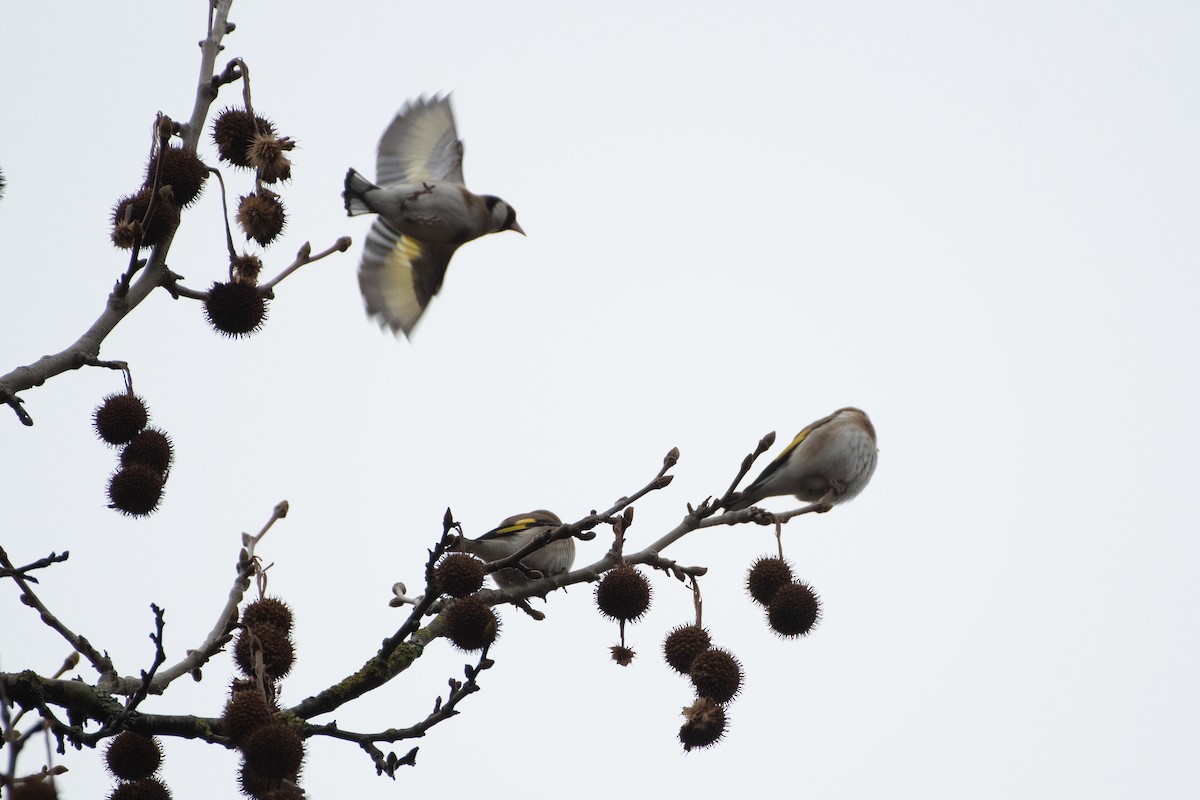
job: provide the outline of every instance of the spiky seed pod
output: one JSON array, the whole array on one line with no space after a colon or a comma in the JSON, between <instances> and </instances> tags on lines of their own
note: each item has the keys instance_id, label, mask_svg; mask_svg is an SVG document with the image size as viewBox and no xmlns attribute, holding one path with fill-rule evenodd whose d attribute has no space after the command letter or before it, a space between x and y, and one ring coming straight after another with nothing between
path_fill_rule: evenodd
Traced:
<instances>
[{"instance_id":1,"label":"spiky seed pod","mask_svg":"<svg viewBox=\"0 0 1200 800\"><path fill-rule=\"evenodd\" d=\"M135 240L134 222L143 220L149 207L152 194L151 188L143 188L135 194L121 198L114 207L112 218L113 227L112 238L114 245L122 249L129 249L133 247ZM178 205L161 192L155 200L153 212L149 220L144 223L141 246L145 247L159 244L174 232L179 223L180 213Z\"/></svg>"},{"instance_id":2,"label":"spiky seed pod","mask_svg":"<svg viewBox=\"0 0 1200 800\"><path fill-rule=\"evenodd\" d=\"M687 674L695 657L711 647L711 638L707 630L700 626L693 624L679 625L670 631L664 641L663 650L665 659L670 666L681 674Z\"/></svg>"},{"instance_id":3,"label":"spiky seed pod","mask_svg":"<svg viewBox=\"0 0 1200 800\"><path fill-rule=\"evenodd\" d=\"M162 163L162 168L159 178L159 186L171 186L175 201L180 207L186 207L196 200L202 191L209 172L194 150L168 146L152 156L148 164L143 187L153 187L155 175L160 159Z\"/></svg>"},{"instance_id":4,"label":"spiky seed pod","mask_svg":"<svg viewBox=\"0 0 1200 800\"><path fill-rule=\"evenodd\" d=\"M262 624L253 628L243 628L235 641L234 654L235 660L242 673L250 677L254 677L254 639L260 643L262 650L265 678L276 680L286 676L294 663L294 647L288 635L273 626Z\"/></svg>"},{"instance_id":5,"label":"spiky seed pod","mask_svg":"<svg viewBox=\"0 0 1200 800\"><path fill-rule=\"evenodd\" d=\"M109 795L109 800L170 800L171 794L165 785L160 780L153 778L145 778L137 780L120 782Z\"/></svg>"},{"instance_id":6,"label":"spiky seed pod","mask_svg":"<svg viewBox=\"0 0 1200 800\"><path fill-rule=\"evenodd\" d=\"M235 219L249 240L253 239L263 246L268 245L277 238L282 231L286 222L286 213L278 194L266 189L260 189L256 192L240 197Z\"/></svg>"},{"instance_id":7,"label":"spiky seed pod","mask_svg":"<svg viewBox=\"0 0 1200 800\"><path fill-rule=\"evenodd\" d=\"M140 463L151 467L162 473L168 472L173 460L173 447L170 437L160 429L149 427L136 434L121 452L120 462L124 468L134 463Z\"/></svg>"},{"instance_id":8,"label":"spiky seed pod","mask_svg":"<svg viewBox=\"0 0 1200 800\"><path fill-rule=\"evenodd\" d=\"M116 509L130 516L146 516L156 510L161 499L165 479L163 473L145 464L133 463L120 469L110 478L108 489L110 503L109 507Z\"/></svg>"},{"instance_id":9,"label":"spiky seed pod","mask_svg":"<svg viewBox=\"0 0 1200 800\"><path fill-rule=\"evenodd\" d=\"M111 773L117 778L127 780L135 780L149 777L157 771L162 759L162 751L156 738L148 737L127 729L113 738L107 749L105 755L107 765Z\"/></svg>"},{"instance_id":10,"label":"spiky seed pod","mask_svg":"<svg viewBox=\"0 0 1200 800\"><path fill-rule=\"evenodd\" d=\"M485 573L483 562L468 553L452 553L445 556L435 568L435 578L438 591L455 598L462 598L477 592L482 586Z\"/></svg>"},{"instance_id":11,"label":"spiky seed pod","mask_svg":"<svg viewBox=\"0 0 1200 800\"><path fill-rule=\"evenodd\" d=\"M297 774L304 758L304 745L299 733L289 726L281 722L272 722L249 733L240 748L245 758L247 767L255 773L269 781L281 780Z\"/></svg>"},{"instance_id":12,"label":"spiky seed pod","mask_svg":"<svg viewBox=\"0 0 1200 800\"><path fill-rule=\"evenodd\" d=\"M624 622L635 621L643 616L649 608L652 592L648 579L635 568L627 564L622 564L606 572L595 589L595 599L601 613L611 619Z\"/></svg>"},{"instance_id":13,"label":"spiky seed pod","mask_svg":"<svg viewBox=\"0 0 1200 800\"><path fill-rule=\"evenodd\" d=\"M147 408L141 398L130 393L124 392L106 396L93 413L94 426L97 434L102 440L114 445L126 444L145 428L149 417Z\"/></svg>"},{"instance_id":14,"label":"spiky seed pod","mask_svg":"<svg viewBox=\"0 0 1200 800\"><path fill-rule=\"evenodd\" d=\"M224 707L221 718L224 732L235 744L240 744L251 731L273 721L274 710L256 686L252 689L233 692Z\"/></svg>"},{"instance_id":15,"label":"spiky seed pod","mask_svg":"<svg viewBox=\"0 0 1200 800\"><path fill-rule=\"evenodd\" d=\"M238 677L234 676L230 681L230 685L229 692L230 696L245 691L258 691L257 683L255 679Z\"/></svg>"},{"instance_id":16,"label":"spiky seed pod","mask_svg":"<svg viewBox=\"0 0 1200 800\"><path fill-rule=\"evenodd\" d=\"M234 281L251 285L256 285L263 268L263 263L258 256L242 252L242 254L234 257L231 263L231 275Z\"/></svg>"},{"instance_id":17,"label":"spiky seed pod","mask_svg":"<svg viewBox=\"0 0 1200 800\"><path fill-rule=\"evenodd\" d=\"M764 606L769 605L775 593L779 588L792 582L793 574L790 566L784 559L777 557L761 556L752 564L747 576L747 590L755 601Z\"/></svg>"},{"instance_id":18,"label":"spiky seed pod","mask_svg":"<svg viewBox=\"0 0 1200 800\"><path fill-rule=\"evenodd\" d=\"M287 634L291 634L294 617L292 610L284 601L274 597L263 597L248 604L242 612L242 624L253 629L263 625L268 625Z\"/></svg>"},{"instance_id":19,"label":"spiky seed pod","mask_svg":"<svg viewBox=\"0 0 1200 800\"><path fill-rule=\"evenodd\" d=\"M453 601L443 613L448 638L459 649L468 652L481 650L495 641L499 630L499 620L493 609L484 602L475 594Z\"/></svg>"},{"instance_id":20,"label":"spiky seed pod","mask_svg":"<svg viewBox=\"0 0 1200 800\"><path fill-rule=\"evenodd\" d=\"M770 627L782 637L788 638L806 635L811 631L820 618L820 599L806 583L798 582L785 585L775 594L768 608L767 615Z\"/></svg>"},{"instance_id":21,"label":"spiky seed pod","mask_svg":"<svg viewBox=\"0 0 1200 800\"><path fill-rule=\"evenodd\" d=\"M263 695L265 690L266 701L274 714L279 709L276 701L277 687L275 683L268 681L260 688L256 677L240 677L235 675L230 681L229 696L232 697L243 692L253 692Z\"/></svg>"},{"instance_id":22,"label":"spiky seed pod","mask_svg":"<svg viewBox=\"0 0 1200 800\"><path fill-rule=\"evenodd\" d=\"M136 241L136 229L132 215L126 220L123 210L122 204L127 203L129 198L122 198L114 209L113 215L114 219L110 236L114 246L120 249L132 249Z\"/></svg>"},{"instance_id":23,"label":"spiky seed pod","mask_svg":"<svg viewBox=\"0 0 1200 800\"><path fill-rule=\"evenodd\" d=\"M305 800L305 794L299 787L294 784L288 783L282 785L277 788L272 789L261 796L261 800Z\"/></svg>"},{"instance_id":24,"label":"spiky seed pod","mask_svg":"<svg viewBox=\"0 0 1200 800\"><path fill-rule=\"evenodd\" d=\"M230 282L213 284L204 303L206 315L211 326L217 331L230 338L246 337L256 332L261 328L266 318L267 300L258 287L246 283Z\"/></svg>"},{"instance_id":25,"label":"spiky seed pod","mask_svg":"<svg viewBox=\"0 0 1200 800\"><path fill-rule=\"evenodd\" d=\"M284 153L293 149L295 145L293 141L285 137L277 137L273 133L256 135L250 144L247 155L250 166L257 170L259 179L264 183L273 184L280 180L289 180L291 175L291 161Z\"/></svg>"},{"instance_id":26,"label":"spiky seed pod","mask_svg":"<svg viewBox=\"0 0 1200 800\"><path fill-rule=\"evenodd\" d=\"M11 800L57 800L58 795L54 783L47 779L26 779L17 781L6 796Z\"/></svg>"},{"instance_id":27,"label":"spiky seed pod","mask_svg":"<svg viewBox=\"0 0 1200 800\"><path fill-rule=\"evenodd\" d=\"M275 131L270 121L258 116L251 117L250 113L243 109L227 108L218 114L213 125L213 138L218 150L219 158L238 167L251 167L248 155L251 143L258 134L273 135Z\"/></svg>"},{"instance_id":28,"label":"spiky seed pod","mask_svg":"<svg viewBox=\"0 0 1200 800\"><path fill-rule=\"evenodd\" d=\"M741 688L743 676L740 664L736 658L726 650L719 648L709 648L695 657L691 664L689 674L699 696L708 698L719 704L725 704L734 698Z\"/></svg>"},{"instance_id":29,"label":"spiky seed pod","mask_svg":"<svg viewBox=\"0 0 1200 800\"><path fill-rule=\"evenodd\" d=\"M280 785L280 780L269 780L255 771L243 760L239 770L238 782L241 793L249 797L261 800L272 790Z\"/></svg>"},{"instance_id":30,"label":"spiky seed pod","mask_svg":"<svg viewBox=\"0 0 1200 800\"><path fill-rule=\"evenodd\" d=\"M610 649L612 659L620 666L627 666L631 664L636 655L636 652L624 645L613 645Z\"/></svg>"},{"instance_id":31,"label":"spiky seed pod","mask_svg":"<svg viewBox=\"0 0 1200 800\"><path fill-rule=\"evenodd\" d=\"M700 697L690 706L684 708L685 722L679 731L679 738L686 752L696 748L705 748L717 743L724 735L727 723L725 712L722 706L707 698Z\"/></svg>"}]
</instances>

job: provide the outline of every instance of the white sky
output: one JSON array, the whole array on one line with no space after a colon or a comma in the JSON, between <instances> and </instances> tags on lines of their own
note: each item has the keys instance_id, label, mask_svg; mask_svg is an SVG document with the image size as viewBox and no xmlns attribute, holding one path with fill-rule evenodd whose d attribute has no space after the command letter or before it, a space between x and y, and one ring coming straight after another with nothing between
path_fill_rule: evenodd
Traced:
<instances>
[{"instance_id":1,"label":"white sky","mask_svg":"<svg viewBox=\"0 0 1200 800\"><path fill-rule=\"evenodd\" d=\"M198 304L155 294L108 339L101 356L131 362L136 388L178 447L162 510L133 522L104 507L114 454L92 437L90 412L120 376L86 369L24 394L33 429L0 412L0 542L19 564L68 548L71 561L39 574L42 599L132 675L150 663L151 601L166 607L171 658L200 642L228 592L241 531L257 529L283 497L293 512L263 543L273 590L297 609L298 663L283 695L291 704L356 670L402 620L387 604L392 581L416 583L447 504L474 535L512 513L543 506L574 519L642 486L672 445L683 451L674 485L638 503L633 545L649 543L707 495L723 491L745 452L769 429L784 438L843 404L866 408L879 430L881 458L872 486L853 504L787 526L787 554L824 598L824 622L806 641L777 641L741 589L746 567L774 544L767 528L719 529L689 536L666 555L707 566L705 624L743 661L748 680L720 747L684 755L675 737L691 688L658 658L663 633L691 616L691 592L657 573L653 611L628 636L641 658L624 670L606 660L617 629L597 617L586 586L552 597L542 624L507 608L494 668L460 714L422 739L418 765L389 782L349 743L311 741L303 785L314 798L541 793L720 796L771 785L810 797L1191 797L1200 783L1196 525L1190 499L1198 478L1196 221L1200 212L1200 7L1186 2L643 3L235 3L226 54L249 60L256 108L298 141L286 237L266 255L273 275L306 239L320 250L344 233L356 238L352 252L308 267L282 284L263 333L235 343L210 333ZM155 112L189 116L204 24L203 2L17 5L7 10L0 162L9 184L0 211L6 265L0 303L0 372L64 347L98 315L128 256L108 245L108 209L140 181ZM407 97L453 89L469 187L511 201L530 236L493 235L462 248L410 346L366 322L354 277L368 220L345 218L339 191L349 165L372 174L378 134ZM343 727L370 731L416 723L468 659L436 644L409 675L333 715ZM0 587L0 667L52 671L68 652L8 585ZM177 235L169 266L203 289L225 270L217 188L212 183ZM237 755L215 747L169 740L164 774L177 800L233 794ZM217 715L232 666L224 655L143 710ZM63 797L84 799L108 791L98 753L67 753ZM579 565L600 558L610 541L581 544ZM24 770L40 767L41 748L26 751ZM241 102L231 86L216 107Z\"/></svg>"}]
</instances>

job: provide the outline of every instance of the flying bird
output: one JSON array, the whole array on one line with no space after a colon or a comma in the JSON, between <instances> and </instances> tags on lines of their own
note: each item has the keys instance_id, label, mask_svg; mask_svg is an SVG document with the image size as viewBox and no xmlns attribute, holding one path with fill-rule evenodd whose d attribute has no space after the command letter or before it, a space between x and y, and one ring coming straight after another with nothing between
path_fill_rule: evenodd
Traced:
<instances>
[{"instance_id":1,"label":"flying bird","mask_svg":"<svg viewBox=\"0 0 1200 800\"><path fill-rule=\"evenodd\" d=\"M386 129L379 143L375 184L351 167L346 176L343 195L348 216L370 213L378 214L367 236L358 278L369 316L395 331L409 336L430 301L440 288L451 257L460 245L487 234L507 230L525 234L516 220L516 211L501 198L474 194L465 187L462 172L463 143L459 140L448 96L409 101Z\"/></svg>"},{"instance_id":2,"label":"flying bird","mask_svg":"<svg viewBox=\"0 0 1200 800\"><path fill-rule=\"evenodd\" d=\"M727 509L731 512L749 508L765 498L793 494L802 502L811 503L827 500L832 504L846 502L859 494L871 479L876 466L878 452L874 427L866 414L857 408L843 408L805 427Z\"/></svg>"}]
</instances>

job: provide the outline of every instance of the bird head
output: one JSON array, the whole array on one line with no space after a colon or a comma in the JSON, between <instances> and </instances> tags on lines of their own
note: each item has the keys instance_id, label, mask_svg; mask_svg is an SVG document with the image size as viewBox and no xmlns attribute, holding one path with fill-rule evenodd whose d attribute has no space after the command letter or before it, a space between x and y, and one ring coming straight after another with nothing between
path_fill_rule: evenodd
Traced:
<instances>
[{"instance_id":1,"label":"bird head","mask_svg":"<svg viewBox=\"0 0 1200 800\"><path fill-rule=\"evenodd\" d=\"M491 232L498 232L506 230L513 230L525 236L525 233L516 220L516 211L503 200L497 197L488 195L484 197L490 215L491 225Z\"/></svg>"}]
</instances>

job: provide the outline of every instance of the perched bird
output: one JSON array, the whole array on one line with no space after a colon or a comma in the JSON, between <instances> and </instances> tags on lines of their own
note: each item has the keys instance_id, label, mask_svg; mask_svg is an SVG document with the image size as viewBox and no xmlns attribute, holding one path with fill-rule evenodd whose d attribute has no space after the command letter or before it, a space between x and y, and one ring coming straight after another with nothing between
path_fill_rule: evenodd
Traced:
<instances>
[{"instance_id":1,"label":"perched bird","mask_svg":"<svg viewBox=\"0 0 1200 800\"><path fill-rule=\"evenodd\" d=\"M346 176L343 195L348 215L379 214L368 233L358 278L369 315L394 331L409 335L433 296L439 291L451 256L460 245L487 234L511 229L524 235L513 208L496 196L474 194L465 187L462 172L463 144L458 138L448 97L411 100L396 116L379 141L375 184L351 167Z\"/></svg>"},{"instance_id":2,"label":"perched bird","mask_svg":"<svg viewBox=\"0 0 1200 800\"><path fill-rule=\"evenodd\" d=\"M748 508L765 498L792 494L807 504L827 499L832 504L846 502L860 493L870 480L876 467L878 453L874 428L866 413L856 408L843 408L805 427L794 439L741 494L728 508L729 512Z\"/></svg>"},{"instance_id":3,"label":"perched bird","mask_svg":"<svg viewBox=\"0 0 1200 800\"><path fill-rule=\"evenodd\" d=\"M556 515L546 510L538 510L507 518L495 529L476 539L463 539L463 546L469 552L487 561L496 561L517 552L540 534L558 527L563 523ZM575 539L570 537L552 542L524 557L521 563L549 577L569 571L575 559ZM519 569L505 568L491 574L500 589L523 584L530 580Z\"/></svg>"}]
</instances>

